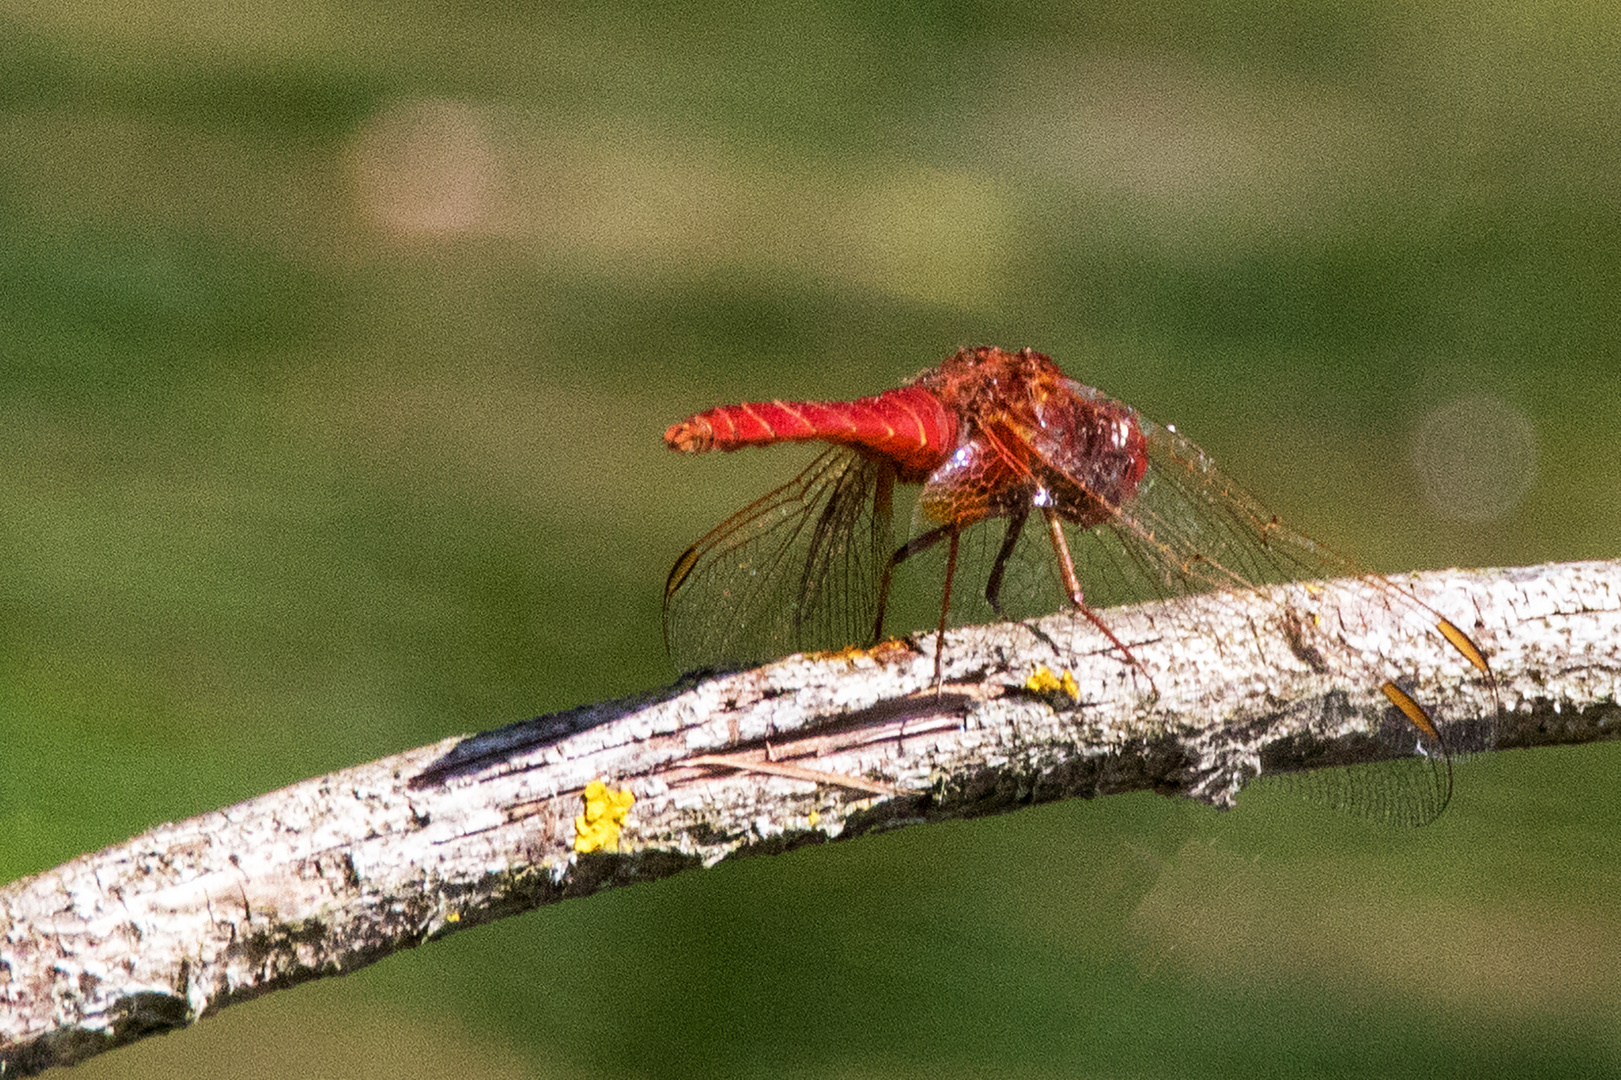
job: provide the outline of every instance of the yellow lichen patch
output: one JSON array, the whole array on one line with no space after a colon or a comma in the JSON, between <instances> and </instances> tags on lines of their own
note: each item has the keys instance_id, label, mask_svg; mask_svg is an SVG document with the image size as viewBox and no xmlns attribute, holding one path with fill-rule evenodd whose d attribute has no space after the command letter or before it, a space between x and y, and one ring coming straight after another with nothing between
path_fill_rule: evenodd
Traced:
<instances>
[{"instance_id":1,"label":"yellow lichen patch","mask_svg":"<svg viewBox=\"0 0 1621 1080\"><path fill-rule=\"evenodd\" d=\"M1066 670L1060 676L1044 665L1038 665L1024 685L1026 690L1038 694L1051 694L1061 692L1078 702L1079 690L1072 674Z\"/></svg>"},{"instance_id":2,"label":"yellow lichen patch","mask_svg":"<svg viewBox=\"0 0 1621 1080\"><path fill-rule=\"evenodd\" d=\"M807 816L808 826L813 829L819 825L820 819L819 811L812 809Z\"/></svg>"},{"instance_id":3,"label":"yellow lichen patch","mask_svg":"<svg viewBox=\"0 0 1621 1080\"><path fill-rule=\"evenodd\" d=\"M590 781L584 791L585 811L575 817L576 836L574 842L575 852L588 853L600 851L617 851L621 828L635 799L629 789L616 791L610 790L601 779Z\"/></svg>"}]
</instances>

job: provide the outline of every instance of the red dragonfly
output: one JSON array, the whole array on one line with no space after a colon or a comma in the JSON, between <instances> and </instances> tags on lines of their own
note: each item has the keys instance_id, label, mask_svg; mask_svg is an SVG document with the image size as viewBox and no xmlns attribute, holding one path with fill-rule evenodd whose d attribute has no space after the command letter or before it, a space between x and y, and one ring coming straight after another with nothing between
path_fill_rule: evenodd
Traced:
<instances>
[{"instance_id":1,"label":"red dragonfly","mask_svg":"<svg viewBox=\"0 0 1621 1080\"><path fill-rule=\"evenodd\" d=\"M1005 531L990 564L984 595L992 611L1002 614L1004 581L1026 525L1037 517L1052 549L1063 599L1103 632L1129 663L1137 660L1087 602L1075 553L1095 594L1100 584L1113 602L1358 574L1350 563L1283 525L1262 504L1226 478L1200 449L1173 430L1144 420L1134 409L1068 377L1041 352L984 347L960 351L906 386L849 402L769 402L722 406L688 418L665 431L666 445L685 454L809 440L833 444L794 479L737 512L683 552L668 576L664 603L665 639L677 661L688 667L758 661L788 652L881 641L894 573L904 562L944 542L946 555L936 654L937 680L962 535L983 521L1005 520ZM896 485L919 484L915 535L897 547L890 538ZM1438 732L1423 709L1388 681L1383 689L1443 762L1447 758ZM1435 614L1437 630L1489 679L1484 655L1460 629Z\"/></svg>"}]
</instances>

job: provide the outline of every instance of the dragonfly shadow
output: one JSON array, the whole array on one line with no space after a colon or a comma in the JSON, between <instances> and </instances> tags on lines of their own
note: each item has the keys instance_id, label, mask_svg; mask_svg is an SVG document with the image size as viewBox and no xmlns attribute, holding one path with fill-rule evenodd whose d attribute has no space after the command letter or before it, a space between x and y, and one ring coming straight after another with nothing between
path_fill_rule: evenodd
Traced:
<instances>
[{"instance_id":1,"label":"dragonfly shadow","mask_svg":"<svg viewBox=\"0 0 1621 1080\"><path fill-rule=\"evenodd\" d=\"M532 754L587 730L617 721L642 710L679 696L689 690L694 680L689 678L659 692L541 716L463 738L407 782L408 788L419 790L442 784L454 778L470 776L495 770L521 756ZM532 767L524 764L513 770Z\"/></svg>"},{"instance_id":2,"label":"dragonfly shadow","mask_svg":"<svg viewBox=\"0 0 1621 1080\"><path fill-rule=\"evenodd\" d=\"M497 729L465 737L408 781L408 788L420 790L461 778L496 772L514 772L536 767L535 763L518 761L592 728L609 724L688 693L700 679L691 675L660 692L520 721ZM845 745L911 737L942 723L959 724L978 697L948 690L883 701L861 710L835 713L769 736L731 743L712 752L741 753L764 749L775 755L822 754Z\"/></svg>"}]
</instances>

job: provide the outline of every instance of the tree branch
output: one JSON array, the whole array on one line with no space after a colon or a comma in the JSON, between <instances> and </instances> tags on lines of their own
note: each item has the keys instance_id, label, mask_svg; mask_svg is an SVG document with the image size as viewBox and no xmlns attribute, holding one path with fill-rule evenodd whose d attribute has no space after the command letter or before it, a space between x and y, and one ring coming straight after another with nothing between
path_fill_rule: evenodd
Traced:
<instances>
[{"instance_id":1,"label":"tree branch","mask_svg":"<svg viewBox=\"0 0 1621 1080\"><path fill-rule=\"evenodd\" d=\"M1131 663L1081 618L965 629L947 636L943 686L933 687L933 639L786 660L751 671L685 681L643 697L605 703L442 742L291 786L221 811L174 823L0 890L0 1073L22 1075L81 1059L277 988L356 969L406 947L541 905L750 853L769 853L907 824L994 813L1040 801L1148 789L1228 806L1247 779L1280 766L1343 762L1391 712L1379 683L1395 676L1467 748L1490 749L1615 738L1621 728L1616 692L1621 663L1621 563L1584 563L1522 569L1433 573L1393 579L1395 588L1358 580L1189 597L1105 612L1107 623L1137 659ZM1433 609L1465 629L1492 657L1495 688L1435 634ZM609 796L622 788L636 797L622 823Z\"/></svg>"}]
</instances>

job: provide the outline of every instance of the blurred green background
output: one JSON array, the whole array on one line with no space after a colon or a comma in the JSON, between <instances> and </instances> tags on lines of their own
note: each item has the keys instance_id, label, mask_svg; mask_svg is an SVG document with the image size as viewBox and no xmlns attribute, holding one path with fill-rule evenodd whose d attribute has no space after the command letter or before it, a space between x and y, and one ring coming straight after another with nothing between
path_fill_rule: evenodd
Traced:
<instances>
[{"instance_id":1,"label":"blurred green background","mask_svg":"<svg viewBox=\"0 0 1621 1080\"><path fill-rule=\"evenodd\" d=\"M797 450L683 461L660 446L666 424L724 400L875 393L967 344L1035 345L1078 377L1189 433L1294 523L1387 570L1612 556L1621 515L1621 140L1621 15L1613 5L1294 3L621 5L2 2L0 25L0 868L10 880L171 820L430 740L669 682L658 624L663 575L682 546L806 459ZM84 1076L1013 1076L1594 1074L1621 1069L1621 813L1614 746L1503 755L1466 764L1449 814L1415 834L1282 808L1261 790L1230 815L1146 795L1060 805L734 865L548 909L229 1011L199 1027L97 1059Z\"/></svg>"}]
</instances>

